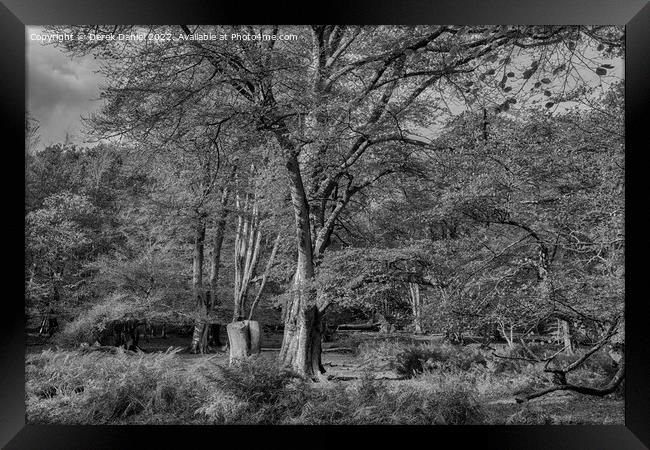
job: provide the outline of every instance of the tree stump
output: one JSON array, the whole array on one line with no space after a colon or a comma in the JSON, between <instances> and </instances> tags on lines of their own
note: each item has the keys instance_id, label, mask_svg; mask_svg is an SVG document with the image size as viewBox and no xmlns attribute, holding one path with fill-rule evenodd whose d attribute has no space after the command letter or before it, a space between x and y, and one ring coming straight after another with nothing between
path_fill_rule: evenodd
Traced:
<instances>
[{"instance_id":1,"label":"tree stump","mask_svg":"<svg viewBox=\"0 0 650 450\"><path fill-rule=\"evenodd\" d=\"M253 354L257 354L261 352L261 337L262 333L260 325L258 321L253 321L246 320L229 323L226 327L230 346L230 365L236 360L244 358Z\"/></svg>"}]
</instances>

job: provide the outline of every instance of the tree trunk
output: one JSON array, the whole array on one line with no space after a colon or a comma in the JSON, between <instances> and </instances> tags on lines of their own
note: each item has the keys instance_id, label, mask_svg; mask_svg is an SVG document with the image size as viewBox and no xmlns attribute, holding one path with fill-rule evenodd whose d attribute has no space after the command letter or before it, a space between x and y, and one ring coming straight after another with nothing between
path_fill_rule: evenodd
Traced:
<instances>
[{"instance_id":1,"label":"tree trunk","mask_svg":"<svg viewBox=\"0 0 650 450\"><path fill-rule=\"evenodd\" d=\"M281 363L300 375L313 380L319 380L325 371L321 363L321 314L316 303L316 293L311 285L314 275L314 266L310 234L309 213L309 208L305 193L297 157L293 154L288 157L287 166L289 174L292 205L293 205L298 252L296 269L291 294L285 306L285 327L280 356Z\"/></svg>"},{"instance_id":2,"label":"tree trunk","mask_svg":"<svg viewBox=\"0 0 650 450\"><path fill-rule=\"evenodd\" d=\"M514 348L513 332L513 328L514 328L512 324L510 324L510 331L509 336L505 328L505 323L499 321L498 325L502 335L506 342L509 348L512 349Z\"/></svg>"},{"instance_id":3,"label":"tree trunk","mask_svg":"<svg viewBox=\"0 0 650 450\"><path fill-rule=\"evenodd\" d=\"M537 266L538 272L538 277L542 299L544 301L550 303L552 302L551 294L552 292L552 287L548 275L549 267L550 263L548 257L548 248L544 245L540 243L539 248L538 262ZM574 354L574 346L572 338L571 325L566 319L558 319L558 338L565 348L565 353L570 355Z\"/></svg>"},{"instance_id":4,"label":"tree trunk","mask_svg":"<svg viewBox=\"0 0 650 450\"><path fill-rule=\"evenodd\" d=\"M211 292L210 305L210 310L213 310L215 306L219 303L217 292L221 250L224 236L227 212L224 210L219 218L215 222L215 230L213 240L213 247L210 264L210 288ZM222 206L225 206L225 198L222 202Z\"/></svg>"},{"instance_id":5,"label":"tree trunk","mask_svg":"<svg viewBox=\"0 0 650 450\"><path fill-rule=\"evenodd\" d=\"M235 256L234 304L233 315L233 321L240 321L243 317L247 294L251 279L255 271L259 258L259 251L261 239L261 232L259 228L259 213L257 205L253 196L247 195L243 204L238 196L236 202L237 208L239 212L239 216L235 239L235 244L234 248Z\"/></svg>"},{"instance_id":6,"label":"tree trunk","mask_svg":"<svg viewBox=\"0 0 650 450\"><path fill-rule=\"evenodd\" d=\"M205 293L203 289L203 274L204 252L205 230L205 222L203 217L199 217L195 233L195 238L193 260L193 292L197 313L197 317L190 346L190 353L207 353L207 348L207 305Z\"/></svg>"},{"instance_id":7,"label":"tree trunk","mask_svg":"<svg viewBox=\"0 0 650 450\"><path fill-rule=\"evenodd\" d=\"M249 354L250 343L249 326L243 321L229 323L227 326L227 330L230 347L230 356L229 363L232 364L237 360L246 358Z\"/></svg>"},{"instance_id":8,"label":"tree trunk","mask_svg":"<svg viewBox=\"0 0 650 450\"><path fill-rule=\"evenodd\" d=\"M422 305L419 286L417 283L409 283L409 292L412 309L414 324L414 329L416 334L423 334L422 323Z\"/></svg>"},{"instance_id":9,"label":"tree trunk","mask_svg":"<svg viewBox=\"0 0 650 450\"><path fill-rule=\"evenodd\" d=\"M231 323L227 325L227 329L230 348L230 365L237 360L242 359L254 354L259 354L261 350L262 335L260 323L256 321L245 320Z\"/></svg>"},{"instance_id":10,"label":"tree trunk","mask_svg":"<svg viewBox=\"0 0 650 450\"><path fill-rule=\"evenodd\" d=\"M258 354L261 352L262 338L262 330L259 321L245 320L246 324L248 325L249 333L249 340L250 344L249 349L249 354Z\"/></svg>"},{"instance_id":11,"label":"tree trunk","mask_svg":"<svg viewBox=\"0 0 650 450\"><path fill-rule=\"evenodd\" d=\"M281 233L278 233L274 242L274 244L263 274L260 286L254 299L251 305L248 317L248 320L251 320L262 293L267 281L270 270L273 266L273 265L281 239Z\"/></svg>"},{"instance_id":12,"label":"tree trunk","mask_svg":"<svg viewBox=\"0 0 650 450\"><path fill-rule=\"evenodd\" d=\"M565 349L565 353L569 355L574 355L574 346L572 338L571 328L571 324L568 320L559 319L560 323L559 331Z\"/></svg>"},{"instance_id":13,"label":"tree trunk","mask_svg":"<svg viewBox=\"0 0 650 450\"><path fill-rule=\"evenodd\" d=\"M223 242L225 226L228 213L226 208L230 191L226 188L222 190L220 215L215 222L212 253L210 260L210 271L209 286L210 290L207 294L203 288L202 280L205 233L205 221L200 221L195 240L195 248L193 268L193 278L198 318L195 324L190 349L191 353L208 353L210 341L219 342L218 325L210 324L208 318L210 313L218 302L218 279L221 251ZM215 325L217 334L215 339ZM198 296L196 292L201 292Z\"/></svg>"}]
</instances>

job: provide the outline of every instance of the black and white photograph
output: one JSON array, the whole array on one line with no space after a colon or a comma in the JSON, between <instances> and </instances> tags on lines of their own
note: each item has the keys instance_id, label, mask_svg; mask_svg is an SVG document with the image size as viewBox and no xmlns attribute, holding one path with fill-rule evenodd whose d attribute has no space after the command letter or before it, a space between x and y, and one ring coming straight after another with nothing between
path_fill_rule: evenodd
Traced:
<instances>
[{"instance_id":1,"label":"black and white photograph","mask_svg":"<svg viewBox=\"0 0 650 450\"><path fill-rule=\"evenodd\" d=\"M615 25L449 25L26 25L25 187L24 212L25 407L27 424L88 425L624 425L625 421L625 26Z\"/></svg>"}]
</instances>

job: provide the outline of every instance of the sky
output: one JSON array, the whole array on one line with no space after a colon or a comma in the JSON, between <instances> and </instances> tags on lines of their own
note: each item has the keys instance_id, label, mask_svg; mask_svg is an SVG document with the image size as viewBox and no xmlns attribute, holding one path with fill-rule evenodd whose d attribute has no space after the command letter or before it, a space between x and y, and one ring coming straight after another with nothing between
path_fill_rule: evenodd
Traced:
<instances>
[{"instance_id":1,"label":"sky","mask_svg":"<svg viewBox=\"0 0 650 450\"><path fill-rule=\"evenodd\" d=\"M90 56L72 58L66 55L58 48L53 45L45 45L40 41L30 39L32 33L42 34L42 26L30 26L26 28L27 36L27 110L39 123L39 140L36 151L50 144L63 143L68 134L75 144L87 144L91 142L84 132L81 117L87 116L100 107L99 92L104 79L97 72L99 66L97 60ZM612 61L617 68L611 73L622 78L623 72L622 60ZM423 131L418 129L418 133L430 139L440 128ZM592 83L597 76L590 72L585 74ZM561 109L566 109L570 104L564 104Z\"/></svg>"},{"instance_id":2,"label":"sky","mask_svg":"<svg viewBox=\"0 0 650 450\"><path fill-rule=\"evenodd\" d=\"M82 126L80 118L95 110L99 105L98 99L102 77L94 72L99 68L92 56L70 58L52 45L44 45L38 41L30 40L30 33L40 32L41 27L27 27L27 109L39 122L40 148L50 144L64 142L67 133L74 137L76 143L80 138L83 140Z\"/></svg>"}]
</instances>

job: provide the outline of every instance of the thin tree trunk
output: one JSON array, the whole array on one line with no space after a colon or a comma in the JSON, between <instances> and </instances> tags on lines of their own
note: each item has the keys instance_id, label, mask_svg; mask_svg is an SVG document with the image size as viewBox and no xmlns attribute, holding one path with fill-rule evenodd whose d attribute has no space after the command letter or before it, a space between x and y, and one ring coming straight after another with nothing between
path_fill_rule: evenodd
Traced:
<instances>
[{"instance_id":1,"label":"thin tree trunk","mask_svg":"<svg viewBox=\"0 0 650 450\"><path fill-rule=\"evenodd\" d=\"M278 248L280 243L281 237L281 233L278 233L274 242L274 244L263 274L260 286L254 299L251 305L248 317L248 320L252 320L253 315L267 281L269 272L273 265Z\"/></svg>"},{"instance_id":2,"label":"thin tree trunk","mask_svg":"<svg viewBox=\"0 0 650 450\"><path fill-rule=\"evenodd\" d=\"M414 329L416 334L422 334L422 306L419 285L416 283L409 283L409 291L412 309L414 324Z\"/></svg>"},{"instance_id":3,"label":"thin tree trunk","mask_svg":"<svg viewBox=\"0 0 650 450\"><path fill-rule=\"evenodd\" d=\"M237 321L242 319L246 301L247 293L250 285L250 281L255 271L259 258L259 251L261 240L261 234L259 220L259 213L258 208L253 199L248 196L242 206L239 198L237 198L237 207L240 213L235 241L235 267L234 298L233 321ZM249 205L252 200L253 204ZM250 217L248 214L250 209Z\"/></svg>"},{"instance_id":4,"label":"thin tree trunk","mask_svg":"<svg viewBox=\"0 0 650 450\"><path fill-rule=\"evenodd\" d=\"M548 254L548 250L545 245L540 243L538 251L539 250L537 267L538 271L538 277L542 299L546 302L551 302L551 284L548 275L549 265ZM565 347L565 353L569 354L573 354L574 347L571 332L570 322L560 318L558 325L558 337Z\"/></svg>"},{"instance_id":5,"label":"thin tree trunk","mask_svg":"<svg viewBox=\"0 0 650 450\"><path fill-rule=\"evenodd\" d=\"M215 223L215 229L213 239L213 246L210 263L210 288L211 292L210 301L210 310L213 310L216 305L220 303L217 294L219 269L220 267L220 259L228 211L226 208L228 202L229 192L227 188L223 190L221 201L221 212Z\"/></svg>"},{"instance_id":6,"label":"thin tree trunk","mask_svg":"<svg viewBox=\"0 0 650 450\"><path fill-rule=\"evenodd\" d=\"M560 318L560 327L559 331L561 336L562 342L564 346L566 354L573 355L574 353L574 347L571 330L571 325L569 321Z\"/></svg>"},{"instance_id":7,"label":"thin tree trunk","mask_svg":"<svg viewBox=\"0 0 650 450\"><path fill-rule=\"evenodd\" d=\"M505 323L499 321L498 325L502 335L506 341L506 342L511 350L514 346L513 337L513 326L511 323L510 328L510 333L508 337L508 334L505 328Z\"/></svg>"},{"instance_id":8,"label":"thin tree trunk","mask_svg":"<svg viewBox=\"0 0 650 450\"><path fill-rule=\"evenodd\" d=\"M203 273L204 253L205 231L205 221L203 217L200 217L196 228L193 259L193 292L197 313L197 317L194 328L190 349L191 353L205 353L207 350L207 304L203 287Z\"/></svg>"}]
</instances>

